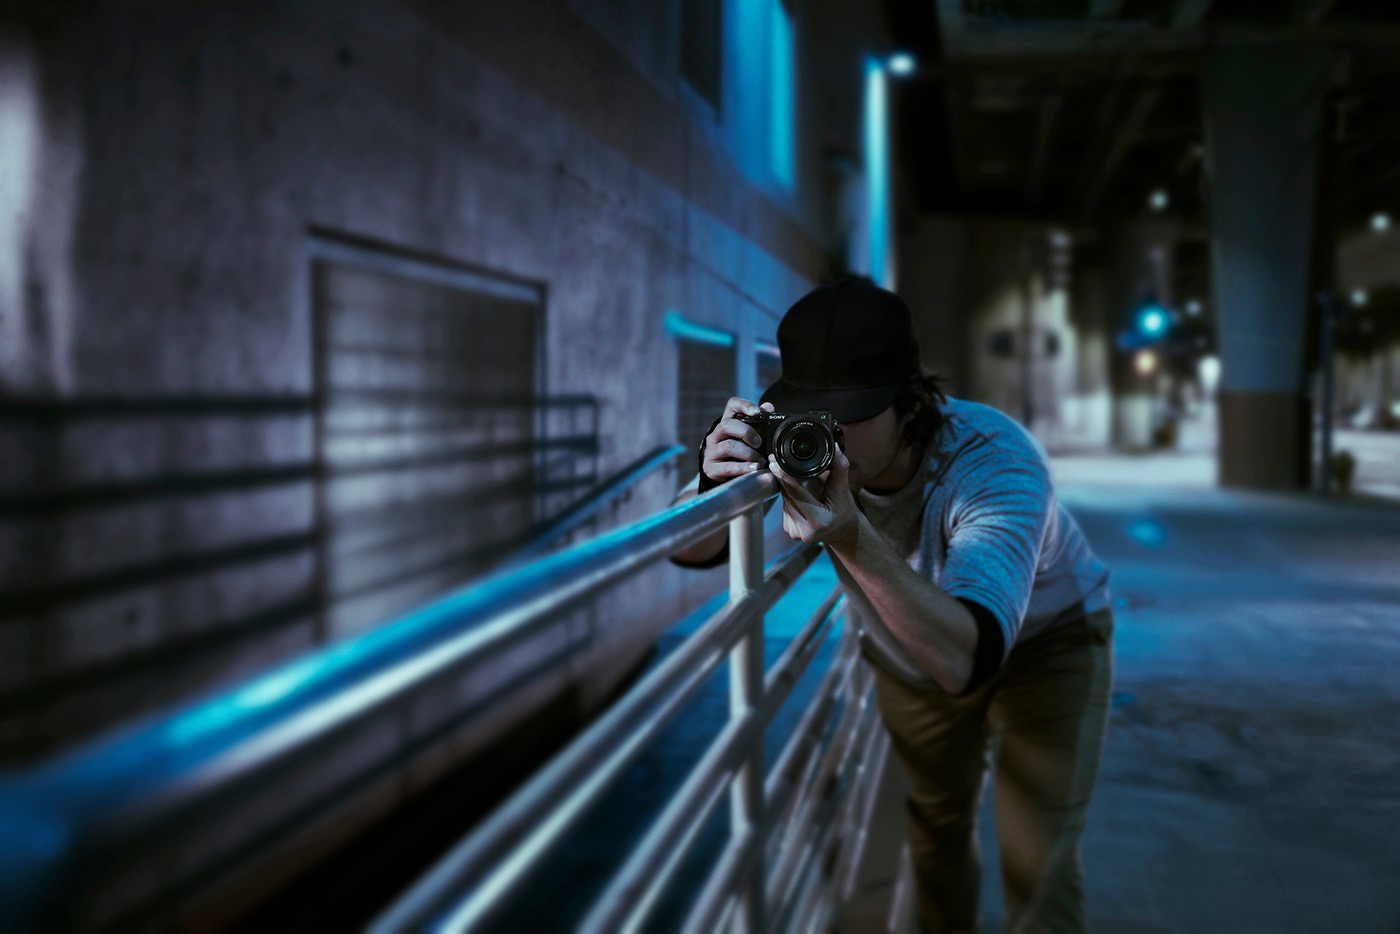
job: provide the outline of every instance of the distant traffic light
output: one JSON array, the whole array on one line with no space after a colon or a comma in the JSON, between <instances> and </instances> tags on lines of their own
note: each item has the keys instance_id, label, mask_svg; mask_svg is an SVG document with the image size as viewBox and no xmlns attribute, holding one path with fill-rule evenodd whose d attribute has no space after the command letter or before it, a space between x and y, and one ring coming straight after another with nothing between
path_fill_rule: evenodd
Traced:
<instances>
[{"instance_id":1,"label":"distant traffic light","mask_svg":"<svg viewBox=\"0 0 1400 934\"><path fill-rule=\"evenodd\" d=\"M1138 318L1138 327L1144 335L1153 338L1162 336L1166 330L1170 320L1167 312L1158 305L1149 305L1140 310Z\"/></svg>"}]
</instances>

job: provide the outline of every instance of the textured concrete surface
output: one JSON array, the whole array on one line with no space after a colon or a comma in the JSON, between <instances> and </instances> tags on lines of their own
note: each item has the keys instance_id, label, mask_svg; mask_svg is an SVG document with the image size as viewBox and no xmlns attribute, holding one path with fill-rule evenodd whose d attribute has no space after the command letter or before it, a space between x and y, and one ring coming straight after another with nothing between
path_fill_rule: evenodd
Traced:
<instances>
[{"instance_id":1,"label":"textured concrete surface","mask_svg":"<svg viewBox=\"0 0 1400 934\"><path fill-rule=\"evenodd\" d=\"M810 120L798 127L798 185L792 192L754 178L730 118L691 105L672 59L676 25L645 1L446 4L359 0L328 13L320 3L218 4L137 14L116 3L83 6L46 42L0 42L0 182L18 212L0 221L0 391L40 409L0 414L0 762L27 761L121 720L249 675L313 645L329 628L316 619L322 582L337 571L316 543L323 527L316 476L319 344L310 253L313 238L537 286L545 297L539 341L542 392L596 395L604 476L675 437L676 343L662 325L669 310L737 335L739 387L752 392L754 339L771 339L779 313L825 272L828 194L819 165L828 130ZM617 515L630 520L664 507L679 483L674 473L649 478ZM595 663L639 654L654 632L605 633ZM161 401L79 418L77 401L110 396ZM670 571L662 589L701 601L708 583ZM856 63L857 29L839 46Z\"/></svg>"},{"instance_id":2,"label":"textured concrete surface","mask_svg":"<svg viewBox=\"0 0 1400 934\"><path fill-rule=\"evenodd\" d=\"M1400 857L1400 717L1400 685L1395 680L1400 651L1400 504L1374 499L1327 502L1304 496L1265 495L1121 482L1134 470L1121 461L1116 473L1061 460L1062 493L1096 548L1112 566L1116 616L1114 704L1103 763L1083 847L1092 930L1103 932L1383 932L1400 930L1400 897L1393 884ZM1004 920L990 804L980 825L984 849L983 931L1000 931Z\"/></svg>"}]
</instances>

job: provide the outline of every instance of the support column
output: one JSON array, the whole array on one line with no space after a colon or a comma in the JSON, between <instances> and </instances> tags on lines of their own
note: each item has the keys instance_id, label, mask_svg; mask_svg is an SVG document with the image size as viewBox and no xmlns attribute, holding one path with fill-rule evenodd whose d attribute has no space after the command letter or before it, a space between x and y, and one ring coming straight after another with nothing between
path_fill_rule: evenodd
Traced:
<instances>
[{"instance_id":1,"label":"support column","mask_svg":"<svg viewBox=\"0 0 1400 934\"><path fill-rule=\"evenodd\" d=\"M1334 54L1327 50L1280 46L1229 47L1210 54L1201 70L1208 166L1211 177L1212 254L1215 309L1221 358L1219 480L1223 486L1292 490L1307 487L1311 411L1305 392L1304 362L1316 167L1324 96L1332 73Z\"/></svg>"}]
</instances>

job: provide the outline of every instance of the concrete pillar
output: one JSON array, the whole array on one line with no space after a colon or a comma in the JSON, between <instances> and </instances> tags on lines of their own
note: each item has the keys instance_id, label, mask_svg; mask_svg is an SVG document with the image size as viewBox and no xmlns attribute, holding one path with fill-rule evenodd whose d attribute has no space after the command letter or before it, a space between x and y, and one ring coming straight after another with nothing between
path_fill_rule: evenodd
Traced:
<instances>
[{"instance_id":1,"label":"concrete pillar","mask_svg":"<svg viewBox=\"0 0 1400 934\"><path fill-rule=\"evenodd\" d=\"M1323 99L1332 72L1333 54L1327 50L1274 46L1224 48L1210 54L1201 70L1208 166L1211 176L1212 251L1214 295L1221 359L1219 477L1221 485L1269 489L1301 488L1307 486L1310 409L1305 395L1304 361L1316 166Z\"/></svg>"}]
</instances>

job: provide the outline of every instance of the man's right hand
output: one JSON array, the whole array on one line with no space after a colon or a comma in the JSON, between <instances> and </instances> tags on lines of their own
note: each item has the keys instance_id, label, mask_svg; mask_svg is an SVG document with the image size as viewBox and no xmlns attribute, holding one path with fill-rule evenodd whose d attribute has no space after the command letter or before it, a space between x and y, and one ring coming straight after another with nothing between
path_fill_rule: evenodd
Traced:
<instances>
[{"instance_id":1,"label":"man's right hand","mask_svg":"<svg viewBox=\"0 0 1400 934\"><path fill-rule=\"evenodd\" d=\"M735 477L747 475L767 466L760 452L762 437L754 427L738 419L740 415L752 416L763 412L774 412L771 402L760 405L736 396L729 399L722 418L706 438L701 469L710 480L723 483Z\"/></svg>"}]
</instances>

